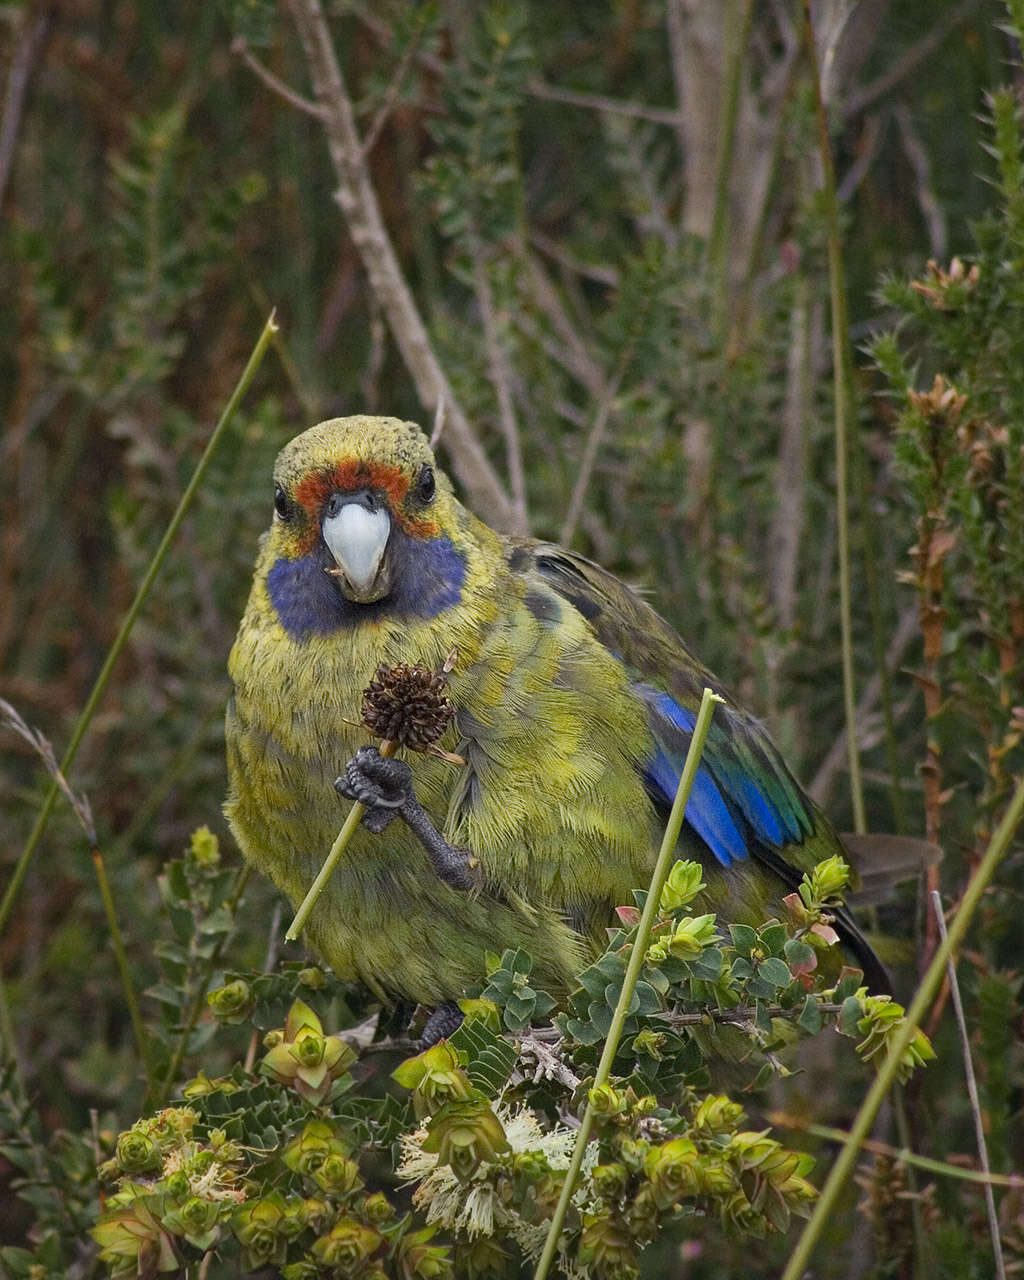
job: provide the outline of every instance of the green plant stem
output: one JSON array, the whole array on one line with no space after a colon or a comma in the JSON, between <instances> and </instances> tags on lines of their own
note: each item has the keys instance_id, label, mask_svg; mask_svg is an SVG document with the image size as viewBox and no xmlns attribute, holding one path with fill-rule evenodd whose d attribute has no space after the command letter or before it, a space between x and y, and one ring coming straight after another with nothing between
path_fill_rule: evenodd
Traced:
<instances>
[{"instance_id":1,"label":"green plant stem","mask_svg":"<svg viewBox=\"0 0 1024 1280\"><path fill-rule=\"evenodd\" d=\"M157 548L104 662L87 701L76 722L60 765L60 773L67 774L109 682L111 675L195 495L226 429L257 372L277 325L272 312L227 403ZM38 816L0 903L0 936L6 926L34 853L39 844L60 793L60 786L54 781L50 786Z\"/></svg>"},{"instance_id":2,"label":"green plant stem","mask_svg":"<svg viewBox=\"0 0 1024 1280\"><path fill-rule=\"evenodd\" d=\"M986 1173L921 1155L906 1146L898 1148L886 1143L866 1138L862 1145L865 1150L888 1157L897 1162L945 1177L968 1182L981 1186L988 1185L1011 1188L1024 1188L1024 1175ZM765 1118L775 1128L795 1130L832 1142L843 1144L850 1138L848 1131L818 1124L796 1122L788 1113L768 1112Z\"/></svg>"},{"instance_id":3,"label":"green plant stem","mask_svg":"<svg viewBox=\"0 0 1024 1280\"><path fill-rule=\"evenodd\" d=\"M723 352L726 344L729 310L729 192L744 61L751 28L754 7L753 0L732 0L726 19L728 48L725 76L725 99L721 113L714 201L708 251L713 285L713 330Z\"/></svg>"},{"instance_id":4,"label":"green plant stem","mask_svg":"<svg viewBox=\"0 0 1024 1280\"><path fill-rule=\"evenodd\" d=\"M949 988L962 1047L966 1083L976 1130L976 1138L982 1174L987 1178L984 1191L997 1280L1006 1280L1006 1267L1002 1251L999 1221L993 1189L989 1178L990 1168L984 1120L971 1053L970 1038L954 962L951 957L947 965ZM940 894L936 889L930 895L940 938L945 939L947 931Z\"/></svg>"},{"instance_id":5,"label":"green plant stem","mask_svg":"<svg viewBox=\"0 0 1024 1280\"><path fill-rule=\"evenodd\" d=\"M153 1087L155 1076L149 1045L149 1038L143 1021L133 978L106 871L102 851L95 844L91 851L94 866L122 984L125 1001L127 1005L137 1047L145 1073L148 1093Z\"/></svg>"},{"instance_id":6,"label":"green plant stem","mask_svg":"<svg viewBox=\"0 0 1024 1280\"><path fill-rule=\"evenodd\" d=\"M897 1077L902 1058L945 975L948 960L959 945L982 897L1024 816L1024 781L1021 777L1006 813L996 830L965 892L958 911L934 955L900 1029L891 1042L887 1056L861 1106L846 1142L831 1171L812 1215L805 1227L780 1280L799 1280L805 1273L814 1245L834 1210L838 1196L852 1172L859 1151L873 1124L884 1097Z\"/></svg>"},{"instance_id":7,"label":"green plant stem","mask_svg":"<svg viewBox=\"0 0 1024 1280\"><path fill-rule=\"evenodd\" d=\"M13 1023L10 1013L6 985L0 972L0 1064L10 1065L19 1100L24 1103L27 1098L23 1072L17 1048Z\"/></svg>"},{"instance_id":8,"label":"green plant stem","mask_svg":"<svg viewBox=\"0 0 1024 1280\"><path fill-rule=\"evenodd\" d=\"M593 1090L607 1083L640 972L646 958L651 931L659 909L662 890L674 860L678 838L715 705L724 701L720 696L705 688L675 797L666 827L616 1006L595 1075ZM594 1121L593 1104L588 1100L559 1199L549 1229L544 1248L535 1272L534 1280L545 1280L555 1256L569 1204L574 1191Z\"/></svg>"},{"instance_id":9,"label":"green plant stem","mask_svg":"<svg viewBox=\"0 0 1024 1280\"><path fill-rule=\"evenodd\" d=\"M355 801L318 874L299 907L285 935L286 942L298 940L309 916L366 811L366 806L359 801ZM393 756L398 747L398 743L386 738L380 745L380 755L384 757Z\"/></svg>"},{"instance_id":10,"label":"green plant stem","mask_svg":"<svg viewBox=\"0 0 1024 1280\"><path fill-rule=\"evenodd\" d=\"M827 121L821 93L810 0L803 0L805 46L811 77L818 126L824 207L827 230L831 315L834 397L837 528L844 703L854 832L864 833L867 828L856 728L856 704L853 662L848 496L848 411L850 403L848 319L834 168Z\"/></svg>"}]
</instances>

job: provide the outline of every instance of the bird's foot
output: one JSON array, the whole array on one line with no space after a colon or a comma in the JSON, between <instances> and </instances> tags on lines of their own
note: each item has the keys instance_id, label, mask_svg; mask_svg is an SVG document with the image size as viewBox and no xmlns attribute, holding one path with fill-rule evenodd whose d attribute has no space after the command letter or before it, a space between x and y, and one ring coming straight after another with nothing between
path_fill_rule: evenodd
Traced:
<instances>
[{"instance_id":1,"label":"bird's foot","mask_svg":"<svg viewBox=\"0 0 1024 1280\"><path fill-rule=\"evenodd\" d=\"M361 803L367 808L361 822L372 832L379 834L400 814L404 805L415 798L411 770L404 761L382 756L375 746L365 746L359 748L346 765L344 774L335 781L335 789L343 796Z\"/></svg>"},{"instance_id":2,"label":"bird's foot","mask_svg":"<svg viewBox=\"0 0 1024 1280\"><path fill-rule=\"evenodd\" d=\"M404 761L381 755L375 746L364 746L347 762L344 775L336 780L335 787L341 795L360 802L367 807L362 824L378 835L399 815L417 837L427 853L435 874L447 885L461 891L480 891L484 881L484 873L478 859L469 851L452 845L445 840L416 798L411 770Z\"/></svg>"},{"instance_id":3,"label":"bird's foot","mask_svg":"<svg viewBox=\"0 0 1024 1280\"><path fill-rule=\"evenodd\" d=\"M423 1052L433 1047L443 1039L450 1037L464 1021L464 1015L456 1003L448 1001L435 1008L426 1020L421 1037L416 1045L417 1052Z\"/></svg>"}]
</instances>

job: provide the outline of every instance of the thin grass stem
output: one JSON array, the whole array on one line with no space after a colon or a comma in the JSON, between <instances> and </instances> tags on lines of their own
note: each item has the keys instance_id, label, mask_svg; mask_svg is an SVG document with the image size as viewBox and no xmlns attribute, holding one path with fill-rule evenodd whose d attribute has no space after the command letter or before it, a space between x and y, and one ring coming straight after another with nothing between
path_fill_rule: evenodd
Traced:
<instances>
[{"instance_id":1,"label":"thin grass stem","mask_svg":"<svg viewBox=\"0 0 1024 1280\"><path fill-rule=\"evenodd\" d=\"M849 349L849 329L834 167L827 121L821 91L810 0L803 0L805 43L817 118L824 204L827 232L831 314L835 428L836 503L844 705L847 730L848 757L854 832L866 832L866 816L856 728L856 701L853 658L848 481L848 413L851 402L848 353Z\"/></svg>"},{"instance_id":2,"label":"thin grass stem","mask_svg":"<svg viewBox=\"0 0 1024 1280\"><path fill-rule=\"evenodd\" d=\"M278 327L272 312L228 401L143 577L132 603L109 650L86 703L78 717L60 765L60 773L67 774L88 729L115 667L186 514L192 503L220 441L258 370L271 339ZM0 902L0 936L6 927L32 858L41 840L61 790L55 780L50 786L35 823Z\"/></svg>"},{"instance_id":3,"label":"thin grass stem","mask_svg":"<svg viewBox=\"0 0 1024 1280\"><path fill-rule=\"evenodd\" d=\"M659 908L662 891L672 865L687 803L697 771L715 705L725 700L705 687L690 744L666 827L616 1006L595 1075L593 1090L607 1083L640 972L646 958L651 931ZM555 1256L569 1204L574 1191L594 1121L593 1104L588 1100L560 1195L533 1280L545 1280Z\"/></svg>"},{"instance_id":4,"label":"thin grass stem","mask_svg":"<svg viewBox=\"0 0 1024 1280\"><path fill-rule=\"evenodd\" d=\"M1024 815L1024 782L1022 778L965 892L959 909L933 957L898 1032L894 1035L887 1055L861 1106L848 1138L831 1171L816 1205L787 1264L780 1280L799 1280L804 1275L816 1242L835 1209L839 1194L852 1173L858 1153L871 1128L883 1100L896 1079L904 1055L945 975L947 963L966 932L983 894L1005 854Z\"/></svg>"},{"instance_id":5,"label":"thin grass stem","mask_svg":"<svg viewBox=\"0 0 1024 1280\"><path fill-rule=\"evenodd\" d=\"M974 1119L979 1157L982 1172L985 1177L984 1194L995 1263L997 1280L1007 1280L993 1187L990 1178L990 1167L982 1112L970 1046L970 1040L954 962L951 957L946 964L953 1007L962 1045L966 1085ZM945 943L947 931L940 894L936 889L930 895L940 938Z\"/></svg>"},{"instance_id":6,"label":"thin grass stem","mask_svg":"<svg viewBox=\"0 0 1024 1280\"><path fill-rule=\"evenodd\" d=\"M359 801L355 801L318 874L299 907L285 935L285 941L297 941L313 909L346 849L366 810L366 806ZM393 756L399 743L386 738L380 745L379 752L382 757Z\"/></svg>"},{"instance_id":7,"label":"thin grass stem","mask_svg":"<svg viewBox=\"0 0 1024 1280\"><path fill-rule=\"evenodd\" d=\"M146 1077L147 1092L153 1088L155 1081L155 1072L150 1050L149 1037L143 1020L130 964L127 953L106 871L102 852L97 845L93 845L91 852L99 889L106 915L108 927L136 1044Z\"/></svg>"}]
</instances>

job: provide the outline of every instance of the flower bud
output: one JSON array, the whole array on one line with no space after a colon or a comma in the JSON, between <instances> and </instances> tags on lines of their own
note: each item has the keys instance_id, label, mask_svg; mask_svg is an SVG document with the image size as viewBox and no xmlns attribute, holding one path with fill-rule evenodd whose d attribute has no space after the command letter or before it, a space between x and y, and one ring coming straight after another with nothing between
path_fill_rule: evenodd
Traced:
<instances>
[{"instance_id":1,"label":"flower bud","mask_svg":"<svg viewBox=\"0 0 1024 1280\"><path fill-rule=\"evenodd\" d=\"M384 1193L375 1193L368 1196L363 1200L362 1207L363 1215L372 1223L376 1225L386 1221L393 1216L395 1211L393 1206Z\"/></svg>"},{"instance_id":2,"label":"flower bud","mask_svg":"<svg viewBox=\"0 0 1024 1280\"><path fill-rule=\"evenodd\" d=\"M744 1116L743 1108L723 1095L709 1095L702 1100L695 1110L693 1116L693 1124L696 1129L714 1134L734 1130L737 1124L741 1122Z\"/></svg>"},{"instance_id":3,"label":"flower bud","mask_svg":"<svg viewBox=\"0 0 1024 1280\"><path fill-rule=\"evenodd\" d=\"M326 1193L338 1197L344 1197L363 1185L356 1162L338 1154L331 1154L323 1162L313 1175L315 1183Z\"/></svg>"},{"instance_id":4,"label":"flower bud","mask_svg":"<svg viewBox=\"0 0 1024 1280\"><path fill-rule=\"evenodd\" d=\"M338 1268L347 1273L354 1272L357 1267L373 1254L383 1241L383 1237L375 1229L352 1218L341 1218L328 1234L317 1239L311 1249L312 1254L324 1265Z\"/></svg>"},{"instance_id":5,"label":"flower bud","mask_svg":"<svg viewBox=\"0 0 1024 1280\"><path fill-rule=\"evenodd\" d=\"M588 1099L594 1114L605 1117L610 1117L621 1114L627 1109L627 1100L623 1092L608 1084L602 1084L589 1089Z\"/></svg>"},{"instance_id":6,"label":"flower bud","mask_svg":"<svg viewBox=\"0 0 1024 1280\"><path fill-rule=\"evenodd\" d=\"M214 1017L224 1023L238 1023L247 1018L253 1007L252 991L249 983L242 979L237 979L209 992L207 996L207 1003Z\"/></svg>"},{"instance_id":7,"label":"flower bud","mask_svg":"<svg viewBox=\"0 0 1024 1280\"><path fill-rule=\"evenodd\" d=\"M675 1138L650 1150L645 1160L644 1169L649 1180L655 1200L660 1208L668 1208L684 1197L696 1195L700 1191L699 1158L695 1144L688 1138Z\"/></svg>"},{"instance_id":8,"label":"flower bud","mask_svg":"<svg viewBox=\"0 0 1024 1280\"><path fill-rule=\"evenodd\" d=\"M118 1139L116 1149L116 1159L123 1172L127 1174L136 1174L159 1169L161 1162L161 1154L158 1145L150 1135L137 1129L131 1129L121 1134Z\"/></svg>"},{"instance_id":9,"label":"flower bud","mask_svg":"<svg viewBox=\"0 0 1024 1280\"><path fill-rule=\"evenodd\" d=\"M675 957L681 959L691 959L701 954L705 947L712 945L716 940L716 915L706 914L698 917L685 917L678 921L671 936L667 941L668 950Z\"/></svg>"},{"instance_id":10,"label":"flower bud","mask_svg":"<svg viewBox=\"0 0 1024 1280\"><path fill-rule=\"evenodd\" d=\"M591 1180L597 1194L607 1200L617 1199L625 1190L628 1179L628 1172L623 1164L617 1162L597 1165L592 1169Z\"/></svg>"},{"instance_id":11,"label":"flower bud","mask_svg":"<svg viewBox=\"0 0 1024 1280\"><path fill-rule=\"evenodd\" d=\"M662 913L667 914L675 910L688 905L705 886L702 880L702 868L699 863L691 861L677 861L671 869L662 890L659 906Z\"/></svg>"},{"instance_id":12,"label":"flower bud","mask_svg":"<svg viewBox=\"0 0 1024 1280\"><path fill-rule=\"evenodd\" d=\"M438 1152L440 1165L448 1164L460 1180L467 1180L482 1162L494 1162L498 1155L510 1150L503 1126L486 1100L446 1103L433 1117L428 1127L428 1136L421 1148L426 1152Z\"/></svg>"}]
</instances>

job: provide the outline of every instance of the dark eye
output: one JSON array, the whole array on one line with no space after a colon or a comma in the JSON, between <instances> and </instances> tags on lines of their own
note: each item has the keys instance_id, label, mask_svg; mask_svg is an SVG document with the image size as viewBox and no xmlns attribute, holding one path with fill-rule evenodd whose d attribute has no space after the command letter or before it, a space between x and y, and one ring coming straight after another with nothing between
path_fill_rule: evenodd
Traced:
<instances>
[{"instance_id":1,"label":"dark eye","mask_svg":"<svg viewBox=\"0 0 1024 1280\"><path fill-rule=\"evenodd\" d=\"M279 484L275 484L274 507L279 518L283 520L288 520L292 513L292 506L283 487Z\"/></svg>"},{"instance_id":2,"label":"dark eye","mask_svg":"<svg viewBox=\"0 0 1024 1280\"><path fill-rule=\"evenodd\" d=\"M428 464L423 467L418 478L415 491L415 499L422 504L426 504L432 501L435 495L436 486L433 468Z\"/></svg>"}]
</instances>

